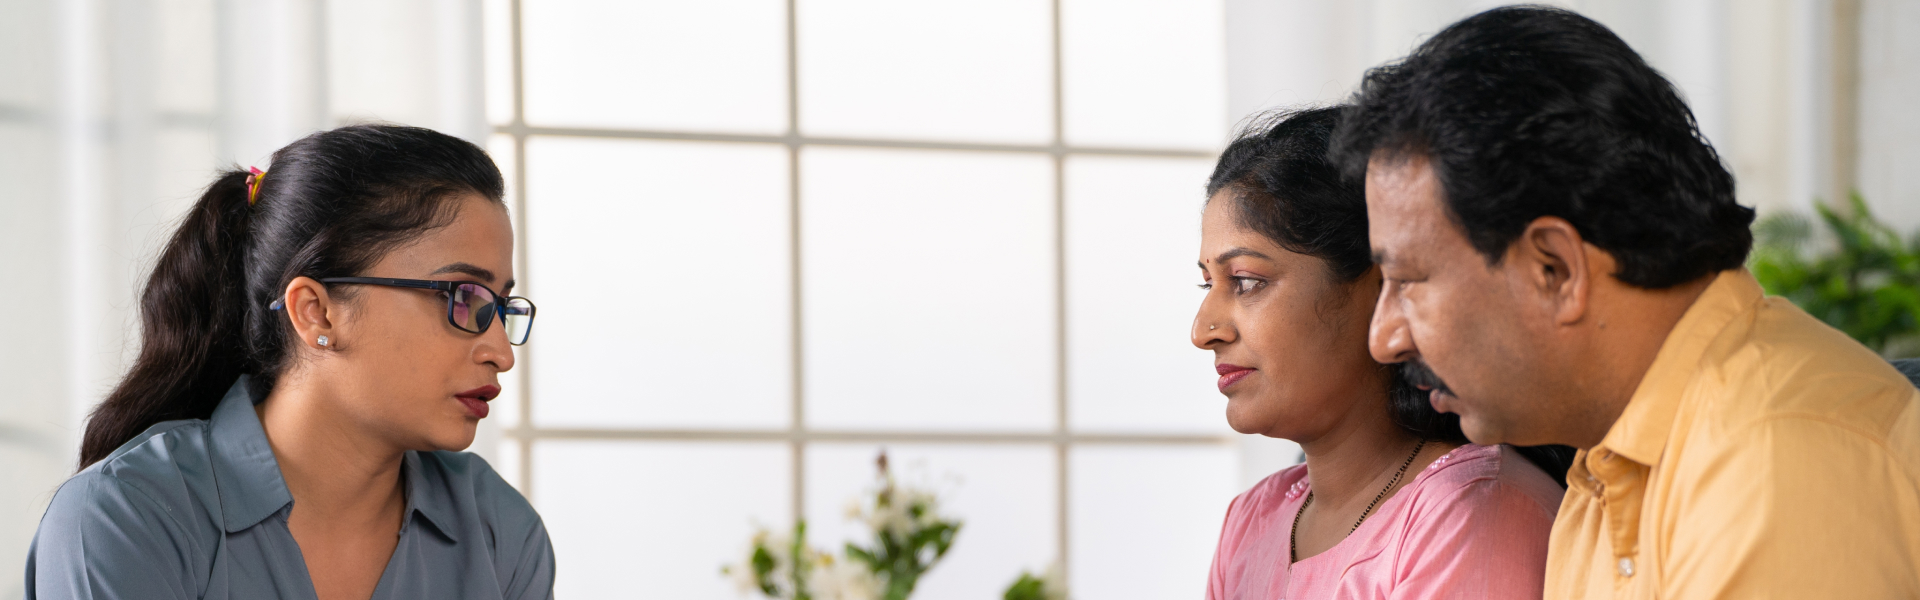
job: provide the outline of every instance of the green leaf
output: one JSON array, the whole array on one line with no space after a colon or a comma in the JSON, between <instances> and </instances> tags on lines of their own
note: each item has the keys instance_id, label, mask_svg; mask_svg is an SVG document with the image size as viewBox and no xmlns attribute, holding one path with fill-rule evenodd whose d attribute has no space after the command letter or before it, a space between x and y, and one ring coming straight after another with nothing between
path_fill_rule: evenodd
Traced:
<instances>
[{"instance_id":1,"label":"green leaf","mask_svg":"<svg viewBox=\"0 0 1920 600\"><path fill-rule=\"evenodd\" d=\"M1045 587L1043 581L1029 573L1023 572L1006 590L1003 595L1003 600L1045 600Z\"/></svg>"},{"instance_id":2,"label":"green leaf","mask_svg":"<svg viewBox=\"0 0 1920 600\"><path fill-rule=\"evenodd\" d=\"M1779 247L1797 252L1812 238L1812 225L1805 216L1796 213L1780 212L1759 220L1753 227L1756 245L1767 247Z\"/></svg>"},{"instance_id":3,"label":"green leaf","mask_svg":"<svg viewBox=\"0 0 1920 600\"><path fill-rule=\"evenodd\" d=\"M869 569L877 572L884 569L884 562L878 558L872 553L851 543L846 543L844 550L846 555L852 559L856 560L866 565Z\"/></svg>"}]
</instances>

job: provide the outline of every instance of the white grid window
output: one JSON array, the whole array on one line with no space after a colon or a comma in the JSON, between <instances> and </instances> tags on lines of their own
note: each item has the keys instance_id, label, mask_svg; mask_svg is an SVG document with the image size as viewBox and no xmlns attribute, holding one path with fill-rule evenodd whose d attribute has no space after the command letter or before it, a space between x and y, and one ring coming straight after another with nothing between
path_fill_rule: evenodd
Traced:
<instances>
[{"instance_id":1,"label":"white grid window","mask_svg":"<svg viewBox=\"0 0 1920 600\"><path fill-rule=\"evenodd\" d=\"M1226 130L1221 3L1177 0L994 0L907 3L894 0L492 1L486 12L492 150L508 173L519 233L522 288L542 305L540 328L502 399L501 470L530 496L549 524L561 562L560 596L737 598L717 568L736 559L755 523L783 529L804 516L817 545L834 549L855 533L841 509L869 481L872 456L884 446L908 475L948 483L948 508L968 522L950 557L921 584L916 599L995 598L1018 572L1063 559L1077 598L1158 598L1199 594L1220 517L1239 483L1236 451L1211 386L1210 356L1186 346L1202 185Z\"/></svg>"}]
</instances>

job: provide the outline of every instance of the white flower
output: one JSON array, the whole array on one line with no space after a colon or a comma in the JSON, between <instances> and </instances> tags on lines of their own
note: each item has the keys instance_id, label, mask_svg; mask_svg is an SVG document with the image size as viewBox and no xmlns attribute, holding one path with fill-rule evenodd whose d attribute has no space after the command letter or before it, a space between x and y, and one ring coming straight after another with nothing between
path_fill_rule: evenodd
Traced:
<instances>
[{"instance_id":1,"label":"white flower","mask_svg":"<svg viewBox=\"0 0 1920 600\"><path fill-rule=\"evenodd\" d=\"M894 539L904 539L909 532L912 521L907 511L908 507L901 502L895 488L890 485L884 485L873 492L873 504L871 512L862 511L856 518L860 518L874 533Z\"/></svg>"},{"instance_id":2,"label":"white flower","mask_svg":"<svg viewBox=\"0 0 1920 600\"><path fill-rule=\"evenodd\" d=\"M862 564L852 561L836 561L826 558L815 564L807 582L809 591L816 600L876 600L881 597L883 587L879 579Z\"/></svg>"},{"instance_id":3,"label":"white flower","mask_svg":"<svg viewBox=\"0 0 1920 600\"><path fill-rule=\"evenodd\" d=\"M758 595L763 592L759 586L758 576L753 565L753 558L757 551L767 543L769 535L765 529L759 529L746 546L742 558L738 563L727 565L722 570L733 583L741 595Z\"/></svg>"},{"instance_id":4,"label":"white flower","mask_svg":"<svg viewBox=\"0 0 1920 600\"><path fill-rule=\"evenodd\" d=\"M933 493L922 490L910 488L906 490L907 499L905 505L911 507L920 507L920 514L915 523L917 529L929 527L942 518L938 513L938 503L937 498Z\"/></svg>"}]
</instances>

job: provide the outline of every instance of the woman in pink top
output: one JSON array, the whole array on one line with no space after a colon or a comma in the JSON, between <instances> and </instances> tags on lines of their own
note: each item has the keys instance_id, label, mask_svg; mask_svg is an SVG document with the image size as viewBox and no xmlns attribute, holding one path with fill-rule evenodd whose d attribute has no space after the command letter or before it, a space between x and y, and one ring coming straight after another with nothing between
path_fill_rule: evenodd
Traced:
<instances>
[{"instance_id":1,"label":"woman in pink top","mask_svg":"<svg viewBox=\"0 0 1920 600\"><path fill-rule=\"evenodd\" d=\"M1304 449L1306 463L1271 475L1230 504L1207 585L1209 600L1270 600L1282 598L1534 599L1541 598L1547 539L1561 496L1571 449L1470 445L1453 415L1435 412L1427 395L1447 393L1444 385L1421 365L1383 366L1369 358L1367 330L1383 280L1370 261L1364 190L1325 160L1339 108L1324 108L1274 116L1252 127L1225 150L1208 184L1200 265L1208 292L1192 327L1193 344L1215 353L1220 390L1228 397L1227 420L1239 432L1294 440Z\"/></svg>"}]
</instances>

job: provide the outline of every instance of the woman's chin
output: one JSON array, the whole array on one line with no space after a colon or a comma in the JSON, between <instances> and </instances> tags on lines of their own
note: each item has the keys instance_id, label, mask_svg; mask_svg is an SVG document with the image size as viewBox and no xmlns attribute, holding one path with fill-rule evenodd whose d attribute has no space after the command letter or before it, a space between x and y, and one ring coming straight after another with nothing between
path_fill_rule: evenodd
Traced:
<instances>
[{"instance_id":1,"label":"woman's chin","mask_svg":"<svg viewBox=\"0 0 1920 600\"><path fill-rule=\"evenodd\" d=\"M432 450L463 451L472 446L477 436L477 423L469 421L461 424L450 424L430 433L427 437L427 441Z\"/></svg>"},{"instance_id":2,"label":"woman's chin","mask_svg":"<svg viewBox=\"0 0 1920 600\"><path fill-rule=\"evenodd\" d=\"M1275 420L1272 415L1263 413L1255 406L1247 406L1251 401L1230 398L1225 412L1229 426L1235 431L1242 434L1266 434L1272 429Z\"/></svg>"}]
</instances>

